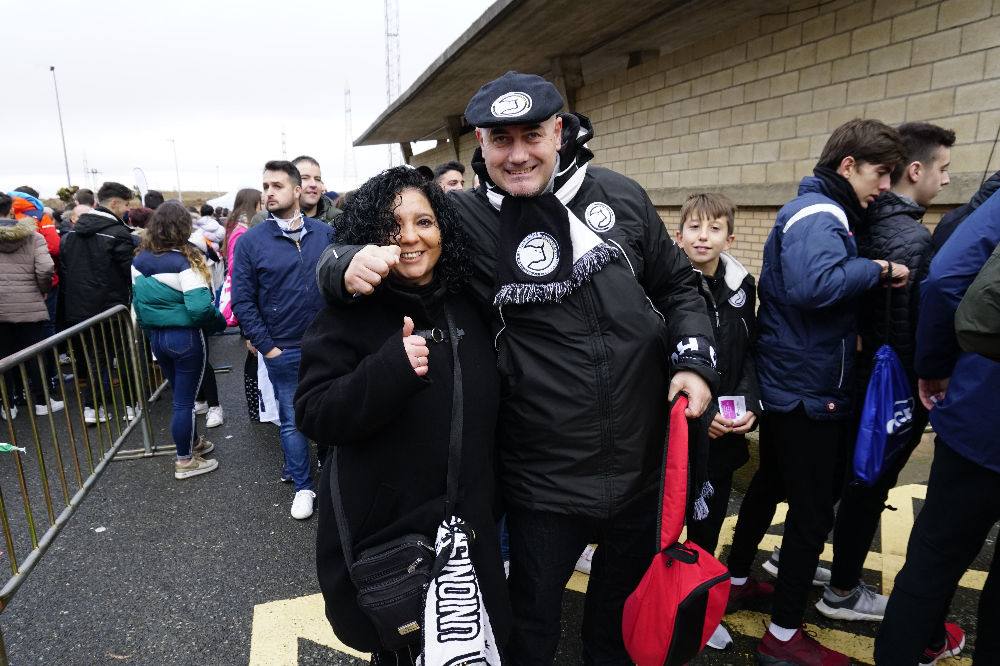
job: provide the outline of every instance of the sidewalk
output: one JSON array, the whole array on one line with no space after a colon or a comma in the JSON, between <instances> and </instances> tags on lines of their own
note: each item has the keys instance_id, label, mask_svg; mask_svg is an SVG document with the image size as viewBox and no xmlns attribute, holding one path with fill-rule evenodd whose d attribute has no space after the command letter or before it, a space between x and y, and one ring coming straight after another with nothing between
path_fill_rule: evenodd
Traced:
<instances>
[{"instance_id":1,"label":"sidewalk","mask_svg":"<svg viewBox=\"0 0 1000 666\"><path fill-rule=\"evenodd\" d=\"M227 424L211 430L200 429L216 444L219 471L183 482L173 480L171 457L114 463L0 620L13 664L58 664L68 666L97 664L302 666L363 664L335 639L325 619L314 569L315 518L300 522L289 517L292 487L278 481L282 461L276 427L247 421L242 376L243 352L238 336L228 336L212 341L212 361L218 366L232 363L234 372L217 375ZM865 573L866 581L886 590L901 563L913 513L919 510L932 449L924 445L913 458L889 503L899 510L884 514L882 534L873 545ZM763 607L726 618L737 642L730 652L707 651L694 664L750 664L768 615ZM827 621L810 607L805 622L819 627L822 640L866 662L877 624ZM570 582L563 601L564 633L556 664L579 664L579 628L587 578L577 573ZM953 619L970 630L975 622L977 591L986 576L972 571L966 576L953 604ZM166 443L169 406L164 399L154 407L154 431L159 442ZM762 548L758 562L781 540L781 510ZM722 541L724 558L740 497L734 496ZM984 572L989 564L986 552L972 566ZM971 664L967 657L944 664ZM768 576L757 567L756 576Z\"/></svg>"}]
</instances>

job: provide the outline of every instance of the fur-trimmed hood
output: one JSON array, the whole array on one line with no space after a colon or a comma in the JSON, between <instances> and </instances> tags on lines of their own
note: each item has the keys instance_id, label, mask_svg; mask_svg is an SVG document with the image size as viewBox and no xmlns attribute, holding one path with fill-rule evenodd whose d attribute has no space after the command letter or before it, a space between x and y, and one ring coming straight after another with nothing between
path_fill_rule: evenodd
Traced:
<instances>
[{"instance_id":1,"label":"fur-trimmed hood","mask_svg":"<svg viewBox=\"0 0 1000 666\"><path fill-rule=\"evenodd\" d=\"M22 218L21 220L5 219L0 219L0 252L7 253L13 252L22 246L27 240L37 230L35 220L28 218Z\"/></svg>"}]
</instances>

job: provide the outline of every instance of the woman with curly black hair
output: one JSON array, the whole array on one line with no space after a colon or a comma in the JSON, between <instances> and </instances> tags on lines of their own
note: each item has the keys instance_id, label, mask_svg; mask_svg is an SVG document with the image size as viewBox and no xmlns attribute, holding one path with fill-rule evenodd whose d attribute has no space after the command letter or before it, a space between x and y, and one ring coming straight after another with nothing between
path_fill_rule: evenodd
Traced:
<instances>
[{"instance_id":1,"label":"woman with curly black hair","mask_svg":"<svg viewBox=\"0 0 1000 666\"><path fill-rule=\"evenodd\" d=\"M399 248L398 262L373 296L347 306L331 305L317 316L303 339L301 373L295 404L297 426L305 434L335 451L323 468L318 504L317 566L328 617L338 638L356 649L373 652L373 663L411 664L419 652L420 631L413 631L411 647L388 651L374 624L358 605L358 589L349 575L331 494L330 473L336 473L353 555L407 535L421 534L433 545L438 527L446 517L446 483L451 433L461 432L461 454L454 514L466 522L470 555L496 642L502 645L509 631L510 613L493 516L493 443L500 394L492 338L478 310L463 293L470 267L465 234L452 204L438 186L407 166L386 170L359 188L337 222L337 242L351 244L394 245ZM461 430L452 421L453 389L461 391ZM461 382L455 381L450 330L456 331Z\"/></svg>"}]
</instances>

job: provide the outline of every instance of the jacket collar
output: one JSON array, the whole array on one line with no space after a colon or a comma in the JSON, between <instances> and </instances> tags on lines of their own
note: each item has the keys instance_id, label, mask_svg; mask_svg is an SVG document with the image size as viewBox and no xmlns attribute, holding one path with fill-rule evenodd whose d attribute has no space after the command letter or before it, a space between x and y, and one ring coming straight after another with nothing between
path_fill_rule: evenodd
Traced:
<instances>
[{"instance_id":1,"label":"jacket collar","mask_svg":"<svg viewBox=\"0 0 1000 666\"><path fill-rule=\"evenodd\" d=\"M741 288L743 282L749 274L748 270L733 256L725 252L720 255L720 261L725 264L725 284L734 292Z\"/></svg>"}]
</instances>

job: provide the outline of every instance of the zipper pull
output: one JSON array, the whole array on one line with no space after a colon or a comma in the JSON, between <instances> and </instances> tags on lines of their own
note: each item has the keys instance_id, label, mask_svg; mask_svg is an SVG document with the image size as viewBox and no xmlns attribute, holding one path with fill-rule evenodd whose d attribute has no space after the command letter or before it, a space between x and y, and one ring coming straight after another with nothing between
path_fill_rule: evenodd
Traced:
<instances>
[{"instance_id":1,"label":"zipper pull","mask_svg":"<svg viewBox=\"0 0 1000 666\"><path fill-rule=\"evenodd\" d=\"M419 557L407 568L407 573L410 574L414 573L416 569L425 558Z\"/></svg>"}]
</instances>

